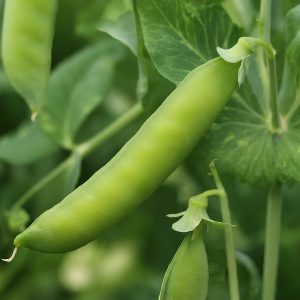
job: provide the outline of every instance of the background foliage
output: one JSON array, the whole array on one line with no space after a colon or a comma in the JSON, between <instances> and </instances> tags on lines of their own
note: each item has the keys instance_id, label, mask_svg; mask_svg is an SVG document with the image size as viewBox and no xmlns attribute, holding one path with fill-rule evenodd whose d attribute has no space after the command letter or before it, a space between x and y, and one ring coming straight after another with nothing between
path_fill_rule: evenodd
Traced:
<instances>
[{"instance_id":1,"label":"background foliage","mask_svg":"<svg viewBox=\"0 0 300 300\"><path fill-rule=\"evenodd\" d=\"M110 159L139 127L146 116L142 117L83 159L73 156L67 161L67 166L24 205L24 210L18 207L12 209L14 203L42 178L47 175L61 162L68 157L73 146L93 136L139 101L143 104L147 115L159 105L189 71L216 55L216 46L231 47L243 32L231 20L218 1L136 0L132 8L130 0L60 0L54 41L52 71L44 109L36 123L30 123L30 113L20 96L11 87L1 67L0 70L0 193L0 254L5 257L11 253L13 237L30 221L62 199L75 185L83 182ZM242 90L234 96L230 105L212 128L211 138L206 137L184 165L179 168L145 203L119 224L92 243L71 253L52 255L37 253L24 249L19 252L14 262L8 265L2 262L0 270L0 296L6 300L65 299L88 300L98 299L105 300L152 300L157 299L164 271L184 236L171 230L172 220L166 218L166 214L184 210L189 196L213 186L207 167L210 159L227 154L220 167L230 175L222 175L230 199L237 242L239 271L243 300L256 299L259 290L262 265L266 190L250 171L243 168L245 164L233 150L248 151L248 156L261 166L259 177L267 181L277 175L267 173L273 161L266 166L260 162L270 155L269 149L255 158L258 149L251 149L251 140L263 137L265 128L261 123L260 88L251 72ZM300 267L299 252L300 248L299 185L287 185L284 192L283 221L278 286L278 299L297 300L300 292L297 274ZM211 228L206 240L210 269L209 300L228 300L225 254L222 230ZM284 14L299 1L286 1L273 12L279 17L274 30L274 43L279 51L279 64L283 66L284 52L288 44L278 35L284 25ZM296 157L291 174L278 174L284 178L299 180L299 161ZM220 219L219 208L213 199L209 207L211 218ZM299 122L295 125L289 141L299 145ZM242 117L245 121L242 126L237 126ZM240 181L252 181L254 187ZM258 3L254 3L253 11L257 10ZM239 99L246 99L247 105Z\"/></svg>"}]
</instances>

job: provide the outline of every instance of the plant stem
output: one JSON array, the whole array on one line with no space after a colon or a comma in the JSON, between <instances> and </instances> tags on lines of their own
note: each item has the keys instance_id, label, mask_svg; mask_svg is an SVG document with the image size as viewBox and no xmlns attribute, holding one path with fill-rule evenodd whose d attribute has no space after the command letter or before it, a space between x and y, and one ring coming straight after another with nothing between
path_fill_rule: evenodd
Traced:
<instances>
[{"instance_id":1,"label":"plant stem","mask_svg":"<svg viewBox=\"0 0 300 300\"><path fill-rule=\"evenodd\" d=\"M270 42L271 22L271 14L272 0L261 0L260 9L260 17L259 15L261 30L260 34L263 39L264 39L268 42Z\"/></svg>"},{"instance_id":2,"label":"plant stem","mask_svg":"<svg viewBox=\"0 0 300 300\"><path fill-rule=\"evenodd\" d=\"M274 58L270 60L269 61L270 89L270 102L269 100L270 105L271 117L272 117L271 122L273 128L276 133L280 128L280 115L279 111L278 94L277 74L276 59Z\"/></svg>"},{"instance_id":3,"label":"plant stem","mask_svg":"<svg viewBox=\"0 0 300 300\"><path fill-rule=\"evenodd\" d=\"M72 159L72 156L70 156L53 169L49 174L44 177L26 192L19 198L17 200L12 207L14 209L20 208L21 207L34 195L50 182L57 176L63 172L68 166Z\"/></svg>"},{"instance_id":4,"label":"plant stem","mask_svg":"<svg viewBox=\"0 0 300 300\"><path fill-rule=\"evenodd\" d=\"M223 191L217 188L218 189L214 189L208 190L198 195L199 196L202 198L207 198L211 196L219 196L223 195Z\"/></svg>"},{"instance_id":5,"label":"plant stem","mask_svg":"<svg viewBox=\"0 0 300 300\"><path fill-rule=\"evenodd\" d=\"M102 144L114 136L124 128L135 120L142 115L143 109L139 103L134 105L131 109L119 118L110 124L95 136L83 143L75 147L74 151L82 157L85 157L93 151ZM31 188L26 192L14 203L13 208L19 208L23 206L28 200L67 168L72 161L72 154L68 158L63 161L51 171L48 175L43 178Z\"/></svg>"},{"instance_id":6,"label":"plant stem","mask_svg":"<svg viewBox=\"0 0 300 300\"><path fill-rule=\"evenodd\" d=\"M225 231L225 237L226 253L227 263L229 282L230 300L239 300L239 289L237 269L236 263L235 252L234 240L233 231L231 226L226 226ZM213 163L210 166L211 171L218 189L221 192L219 196L220 200L222 219L224 223L231 224L231 218L229 204L227 195L221 180L217 171Z\"/></svg>"},{"instance_id":7,"label":"plant stem","mask_svg":"<svg viewBox=\"0 0 300 300\"><path fill-rule=\"evenodd\" d=\"M281 225L281 185L278 183L273 184L269 189L267 212L265 246L264 259L263 282L262 300L275 300L276 289L277 270L279 255L280 229ZM277 133L280 129L280 118L278 100L277 82L276 59L267 59L264 53L264 58L269 77L268 96L269 94L268 100L271 117L271 125L272 133ZM261 0L260 15L261 29L261 35L266 41L271 42L271 18L272 0Z\"/></svg>"},{"instance_id":8,"label":"plant stem","mask_svg":"<svg viewBox=\"0 0 300 300\"><path fill-rule=\"evenodd\" d=\"M119 132L125 127L131 123L138 118L142 114L143 110L141 104L137 103L127 112L109 125L103 130L93 137L79 145L75 146L75 150L83 157L87 156L90 153L96 148L104 142Z\"/></svg>"},{"instance_id":9,"label":"plant stem","mask_svg":"<svg viewBox=\"0 0 300 300\"><path fill-rule=\"evenodd\" d=\"M281 185L278 183L271 186L269 190L267 209L266 231L265 238L264 266L263 275L263 287L262 300L275 300L276 289L277 271L279 255L280 234L281 224Z\"/></svg>"},{"instance_id":10,"label":"plant stem","mask_svg":"<svg viewBox=\"0 0 300 300\"><path fill-rule=\"evenodd\" d=\"M276 67L276 59L268 57L264 50L260 50L258 56L259 54L260 75L264 78L263 82L264 88L264 95L266 99L267 105L267 110L269 114L270 126L270 131L274 133L278 132L280 128L280 118L278 100L277 74ZM259 36L267 42L271 44L271 20L272 0L261 0L259 22ZM268 78L268 80L265 79Z\"/></svg>"}]
</instances>

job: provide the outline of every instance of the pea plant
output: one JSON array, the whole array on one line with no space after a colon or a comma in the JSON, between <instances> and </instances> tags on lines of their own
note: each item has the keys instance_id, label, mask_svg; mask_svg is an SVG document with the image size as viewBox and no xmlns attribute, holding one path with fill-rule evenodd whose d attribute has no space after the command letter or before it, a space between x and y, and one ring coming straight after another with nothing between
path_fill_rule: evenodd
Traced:
<instances>
[{"instance_id":1,"label":"pea plant","mask_svg":"<svg viewBox=\"0 0 300 300\"><path fill-rule=\"evenodd\" d=\"M298 120L300 101L300 7L299 1L260 0L111 0L7 0L1 2L1 67L0 71L1 115L0 157L1 197L0 232L3 260L0 272L0 293L6 299L39 299L53 291L52 299L66 299L253 300L298 299L300 293L297 280L299 239L298 203L300 174L300 124Z\"/></svg>"}]
</instances>

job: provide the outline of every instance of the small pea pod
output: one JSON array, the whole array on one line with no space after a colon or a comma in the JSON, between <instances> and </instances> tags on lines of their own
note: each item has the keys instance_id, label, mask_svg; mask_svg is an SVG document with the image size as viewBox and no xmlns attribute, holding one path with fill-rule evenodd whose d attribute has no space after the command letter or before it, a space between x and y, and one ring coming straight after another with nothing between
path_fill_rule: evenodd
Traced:
<instances>
[{"instance_id":1,"label":"small pea pod","mask_svg":"<svg viewBox=\"0 0 300 300\"><path fill-rule=\"evenodd\" d=\"M87 181L66 197L63 201L44 213L22 233L16 237L14 243L16 247L26 247L43 252L57 253L70 251L78 248L90 242L125 216L159 187L164 181L187 156L192 150L222 110L236 86L239 63L229 63L220 58L216 58L193 70L143 125L139 130L113 158Z\"/></svg>"},{"instance_id":2,"label":"small pea pod","mask_svg":"<svg viewBox=\"0 0 300 300\"><path fill-rule=\"evenodd\" d=\"M172 260L168 268L164 277L159 298L159 300L205 300L207 295L209 277L207 256L201 232L198 228L196 231L187 235L180 246Z\"/></svg>"},{"instance_id":3,"label":"small pea pod","mask_svg":"<svg viewBox=\"0 0 300 300\"><path fill-rule=\"evenodd\" d=\"M3 27L2 36L2 56L5 71L12 85L25 99L31 110L36 113L39 111L47 85L51 62L51 52L57 3L57 0L5 0Z\"/></svg>"}]
</instances>

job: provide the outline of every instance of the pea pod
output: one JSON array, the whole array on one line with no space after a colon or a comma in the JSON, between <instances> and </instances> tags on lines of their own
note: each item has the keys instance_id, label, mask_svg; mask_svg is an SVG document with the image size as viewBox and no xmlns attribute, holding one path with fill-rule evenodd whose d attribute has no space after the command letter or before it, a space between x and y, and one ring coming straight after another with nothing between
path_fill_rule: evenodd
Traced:
<instances>
[{"instance_id":1,"label":"pea pod","mask_svg":"<svg viewBox=\"0 0 300 300\"><path fill-rule=\"evenodd\" d=\"M57 0L6 0L5 4L3 25L2 38L2 55L5 71L12 85L26 100L32 111L36 112L40 109L47 84L51 61L51 51L57 3Z\"/></svg>"},{"instance_id":2,"label":"pea pod","mask_svg":"<svg viewBox=\"0 0 300 300\"><path fill-rule=\"evenodd\" d=\"M192 71L143 125L140 129L110 161L87 181L66 197L63 201L44 213L28 228L15 239L14 243L16 247L25 247L44 252L57 253L70 251L85 245L114 224L127 214L153 192L187 156L224 107L236 85L239 63L229 63L220 58L216 58L204 64Z\"/></svg>"},{"instance_id":3,"label":"pea pod","mask_svg":"<svg viewBox=\"0 0 300 300\"><path fill-rule=\"evenodd\" d=\"M173 258L168 268L164 277L160 294L159 300L205 300L207 295L209 274L207 256L201 233L194 232L187 235Z\"/></svg>"}]
</instances>

